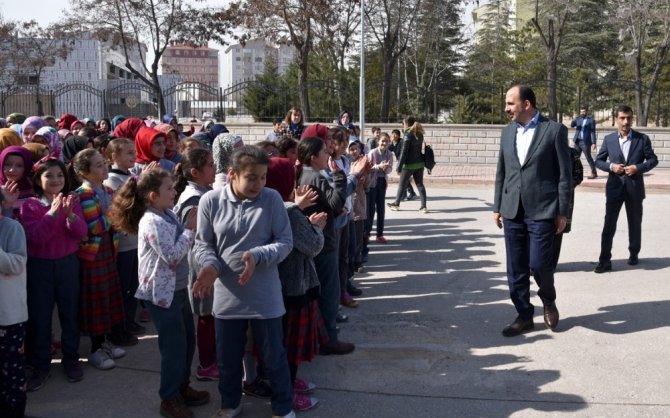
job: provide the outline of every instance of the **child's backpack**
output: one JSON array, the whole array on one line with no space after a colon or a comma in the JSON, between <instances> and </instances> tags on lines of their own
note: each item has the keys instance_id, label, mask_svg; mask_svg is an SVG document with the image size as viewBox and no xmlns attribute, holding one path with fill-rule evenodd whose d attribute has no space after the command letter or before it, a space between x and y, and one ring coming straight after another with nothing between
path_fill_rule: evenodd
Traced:
<instances>
[{"instance_id":1,"label":"child's backpack","mask_svg":"<svg viewBox=\"0 0 670 418\"><path fill-rule=\"evenodd\" d=\"M433 150L431 146L426 144L424 147L424 151L423 156L425 168L427 169L429 175L430 175L432 170L435 166L436 164Z\"/></svg>"}]
</instances>

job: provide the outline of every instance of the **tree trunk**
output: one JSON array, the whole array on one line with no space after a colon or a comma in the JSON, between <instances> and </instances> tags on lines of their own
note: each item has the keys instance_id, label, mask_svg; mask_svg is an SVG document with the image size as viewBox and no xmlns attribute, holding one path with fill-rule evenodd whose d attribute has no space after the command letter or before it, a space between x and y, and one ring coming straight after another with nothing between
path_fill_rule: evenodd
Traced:
<instances>
[{"instance_id":1,"label":"tree trunk","mask_svg":"<svg viewBox=\"0 0 670 418\"><path fill-rule=\"evenodd\" d=\"M298 60L299 78L299 90L301 107L303 115L303 120L308 120L311 115L309 102L308 79L308 61L309 51L304 49L299 52Z\"/></svg>"},{"instance_id":2,"label":"tree trunk","mask_svg":"<svg viewBox=\"0 0 670 418\"><path fill-rule=\"evenodd\" d=\"M647 126L647 115L644 111L642 95L642 85L641 56L641 52L638 52L635 58L635 77L634 84L635 96L637 115L636 122L636 126L645 127Z\"/></svg>"},{"instance_id":3,"label":"tree trunk","mask_svg":"<svg viewBox=\"0 0 670 418\"><path fill-rule=\"evenodd\" d=\"M547 53L548 75L547 79L548 83L549 107L549 119L556 121L558 112L557 99L557 68L556 52L554 47L550 47Z\"/></svg>"},{"instance_id":4,"label":"tree trunk","mask_svg":"<svg viewBox=\"0 0 670 418\"><path fill-rule=\"evenodd\" d=\"M382 97L380 113L380 121L385 123L389 121L389 120L391 89L393 81L393 71L395 63L395 60L391 54L385 54L383 68L383 76Z\"/></svg>"},{"instance_id":5,"label":"tree trunk","mask_svg":"<svg viewBox=\"0 0 670 418\"><path fill-rule=\"evenodd\" d=\"M160 118L167 114L166 110L165 102L162 90L159 81L158 76L156 72L151 73L152 87L156 96L159 114L158 117Z\"/></svg>"}]
</instances>

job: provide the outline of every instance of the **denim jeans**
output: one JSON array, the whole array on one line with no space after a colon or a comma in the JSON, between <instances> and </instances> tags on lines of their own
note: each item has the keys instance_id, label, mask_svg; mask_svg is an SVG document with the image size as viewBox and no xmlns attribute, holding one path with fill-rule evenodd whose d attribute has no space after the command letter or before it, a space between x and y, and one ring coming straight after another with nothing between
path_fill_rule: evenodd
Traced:
<instances>
[{"instance_id":1,"label":"denim jeans","mask_svg":"<svg viewBox=\"0 0 670 418\"><path fill-rule=\"evenodd\" d=\"M235 409L239 406L242 395L243 366L242 362L245 351L247 326L250 324L256 348L261 357L261 363L270 382L272 390L271 406L273 414L280 416L286 415L292 411L293 392L289 368L283 341L282 317L270 319L215 319L217 358L219 373L219 382L218 386L221 399L221 408Z\"/></svg>"},{"instance_id":2,"label":"denim jeans","mask_svg":"<svg viewBox=\"0 0 670 418\"><path fill-rule=\"evenodd\" d=\"M320 284L319 306L329 337L329 343L333 344L338 342L338 335L336 325L336 318L338 313L340 293L340 285L338 267L338 254L337 250L326 252L322 252L314 258L315 265Z\"/></svg>"},{"instance_id":3,"label":"denim jeans","mask_svg":"<svg viewBox=\"0 0 670 418\"><path fill-rule=\"evenodd\" d=\"M158 341L161 358L161 373L159 394L162 400L169 400L175 397L179 392L181 385L189 383L192 363L195 349L195 334L194 321L186 288L175 292L170 308L163 308L153 304L149 301L145 301L145 307L150 312L152 321L158 333Z\"/></svg>"},{"instance_id":4,"label":"denim jeans","mask_svg":"<svg viewBox=\"0 0 670 418\"><path fill-rule=\"evenodd\" d=\"M27 353L30 364L37 369L49 371L51 363L51 356L50 352L52 327L52 317L54 306L57 305L61 331L61 347L64 364L77 362L79 358L79 350L80 336L78 316L80 292L79 271L79 264L75 253L65 257L53 260L29 257L27 265L27 284L29 317L26 344Z\"/></svg>"}]
</instances>

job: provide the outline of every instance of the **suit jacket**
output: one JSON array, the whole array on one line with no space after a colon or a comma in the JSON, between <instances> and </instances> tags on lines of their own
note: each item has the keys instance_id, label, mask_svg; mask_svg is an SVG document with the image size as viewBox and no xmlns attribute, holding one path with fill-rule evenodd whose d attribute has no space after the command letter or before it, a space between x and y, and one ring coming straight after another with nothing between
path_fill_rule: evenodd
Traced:
<instances>
[{"instance_id":1,"label":"suit jacket","mask_svg":"<svg viewBox=\"0 0 670 418\"><path fill-rule=\"evenodd\" d=\"M571 127L577 128L576 129L575 135L573 140L576 144L580 138L580 134L583 130L583 140L586 145L590 146L596 144L597 140L596 131L596 124L594 120L588 116L584 117L581 116L571 122ZM585 118L586 122L584 123Z\"/></svg>"},{"instance_id":2,"label":"suit jacket","mask_svg":"<svg viewBox=\"0 0 670 418\"><path fill-rule=\"evenodd\" d=\"M651 142L648 136L631 129L631 142L627 160L625 159L618 140L619 136L618 132L607 135L604 139L595 161L596 166L600 169L609 173L606 185L606 199L621 199L625 197L641 200L645 198L644 174L657 166L658 160L653 150ZM636 165L637 173L633 176L614 174L610 169L610 164L622 164L629 165Z\"/></svg>"},{"instance_id":3,"label":"suit jacket","mask_svg":"<svg viewBox=\"0 0 670 418\"><path fill-rule=\"evenodd\" d=\"M572 171L567 128L563 125L541 116L539 120L524 163L520 164L516 150L516 123L512 123L503 129L502 134L496 174L494 204L493 211L499 213L505 218L513 218L517 216L520 201L527 216L534 220L552 219L559 215L567 216L569 211L570 195L572 188Z\"/></svg>"}]
</instances>

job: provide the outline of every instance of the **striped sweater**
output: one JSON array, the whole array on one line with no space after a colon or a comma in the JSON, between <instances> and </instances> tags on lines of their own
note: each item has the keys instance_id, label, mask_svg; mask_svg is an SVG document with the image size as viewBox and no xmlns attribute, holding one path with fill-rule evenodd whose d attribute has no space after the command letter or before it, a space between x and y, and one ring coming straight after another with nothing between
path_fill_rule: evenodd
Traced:
<instances>
[{"instance_id":1,"label":"striped sweater","mask_svg":"<svg viewBox=\"0 0 670 418\"><path fill-rule=\"evenodd\" d=\"M79 197L84 219L88 227L88 236L84 238L80 244L77 256L83 259L91 261L95 260L100 247L103 234L112 229L111 224L103 212L100 200L92 186L85 181L75 192ZM115 249L118 248L119 236L118 232L114 231L113 236ZM105 190L109 195L111 200L113 192L109 187L103 186Z\"/></svg>"}]
</instances>

